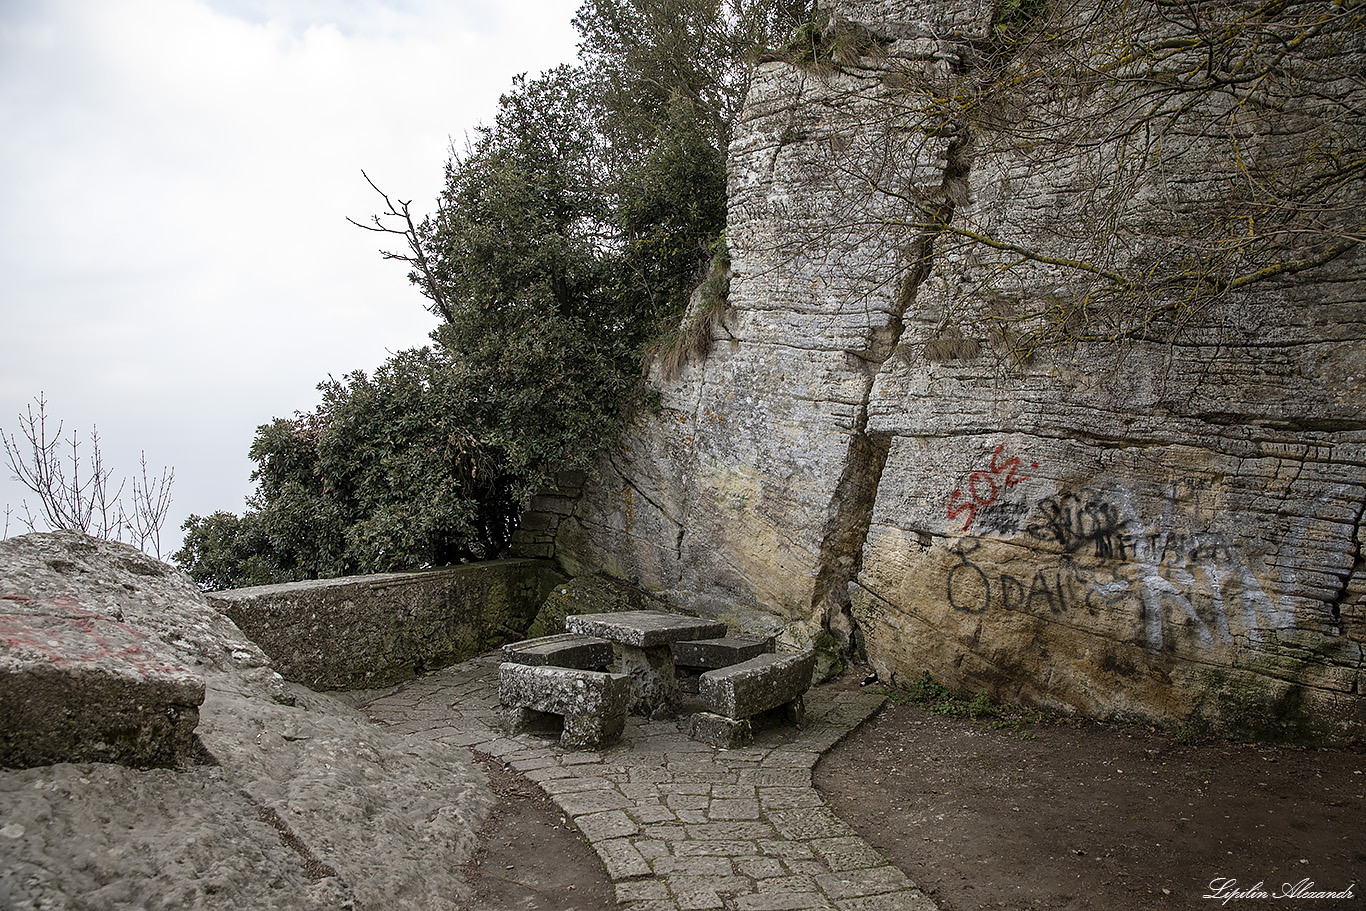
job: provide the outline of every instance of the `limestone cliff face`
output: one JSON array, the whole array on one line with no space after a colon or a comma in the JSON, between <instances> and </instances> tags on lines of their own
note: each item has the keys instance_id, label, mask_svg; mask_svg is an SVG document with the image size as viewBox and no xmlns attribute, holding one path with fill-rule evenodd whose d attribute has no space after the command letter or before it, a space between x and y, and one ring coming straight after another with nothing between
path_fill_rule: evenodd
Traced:
<instances>
[{"instance_id":1,"label":"limestone cliff face","mask_svg":"<svg viewBox=\"0 0 1366 911\"><path fill-rule=\"evenodd\" d=\"M730 154L731 301L707 358L660 385L662 410L635 420L623 450L606 455L576 502L562 498L553 552L571 572L602 568L717 614L733 610L806 639L824 627L865 655L883 678L907 680L925 671L951 686L1098 716L1200 724L1236 734L1351 740L1366 735L1366 703L1360 694L1366 605L1360 521L1366 500L1366 258L1358 248L1328 264L1234 294L1175 333L1138 334L1121 344L1082 342L1021 361L1013 332L1068 285L1057 265L960 243L908 225L899 197L941 193L948 222L1062 260L1082 259L1110 146L1044 161L981 130L970 143L949 131L904 142L887 126L887 77L938 79L962 66L964 45L989 33L991 4L957 1L918 5L848 0L837 11L877 39L878 58L820 74L788 63L762 64ZM1217 210L1228 176L1199 141L1174 139L1170 163L1128 185L1123 218L1136 225L1172 208L1173 193Z\"/></svg>"}]
</instances>

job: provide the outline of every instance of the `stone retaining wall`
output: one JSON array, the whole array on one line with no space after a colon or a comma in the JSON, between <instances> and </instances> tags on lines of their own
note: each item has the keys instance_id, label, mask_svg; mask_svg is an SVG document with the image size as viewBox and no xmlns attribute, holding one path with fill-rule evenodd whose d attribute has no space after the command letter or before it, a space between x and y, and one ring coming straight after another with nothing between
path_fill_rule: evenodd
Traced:
<instances>
[{"instance_id":1,"label":"stone retaining wall","mask_svg":"<svg viewBox=\"0 0 1366 911\"><path fill-rule=\"evenodd\" d=\"M563 579L549 561L525 559L496 561L422 572L370 575L245 588L209 594L209 600L270 656L273 664L285 678L319 690L385 686L430 669L447 666L523 636L550 590Z\"/></svg>"}]
</instances>

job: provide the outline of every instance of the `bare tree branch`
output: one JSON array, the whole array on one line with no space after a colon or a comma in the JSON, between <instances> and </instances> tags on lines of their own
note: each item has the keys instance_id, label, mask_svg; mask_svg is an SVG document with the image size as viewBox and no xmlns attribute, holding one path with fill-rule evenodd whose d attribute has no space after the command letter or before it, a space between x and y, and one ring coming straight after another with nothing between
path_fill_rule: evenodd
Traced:
<instances>
[{"instance_id":1,"label":"bare tree branch","mask_svg":"<svg viewBox=\"0 0 1366 911\"><path fill-rule=\"evenodd\" d=\"M403 238L410 251L406 254L380 249L383 258L405 262L414 269L409 278L419 286L430 302L434 312L448 322L453 320L452 311L443 294L420 234L411 214L412 201L395 200L381 190L362 169L362 175L366 181L385 202L386 208L384 213L371 216L371 224L366 224L347 217L348 222L367 231L398 236ZM393 228L383 222L386 217L402 219L403 228Z\"/></svg>"}]
</instances>

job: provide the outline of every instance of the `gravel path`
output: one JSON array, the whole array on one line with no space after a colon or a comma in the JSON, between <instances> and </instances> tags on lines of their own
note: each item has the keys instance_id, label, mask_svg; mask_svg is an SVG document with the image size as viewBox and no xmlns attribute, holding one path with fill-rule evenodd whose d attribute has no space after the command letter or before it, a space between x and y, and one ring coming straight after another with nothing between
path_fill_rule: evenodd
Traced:
<instances>
[{"instance_id":1,"label":"gravel path","mask_svg":"<svg viewBox=\"0 0 1366 911\"><path fill-rule=\"evenodd\" d=\"M689 908L759 911L933 911L935 903L829 810L812 786L812 769L821 755L881 707L885 697L857 691L812 690L807 697L807 723L799 730L788 725L757 734L753 747L722 752L689 739L683 730L684 720L654 722L631 717L620 743L599 752L566 751L544 734L502 734L496 693L497 661L491 655L434 673L364 703L361 707L373 720L401 733L416 734L497 757L538 784L580 830L603 861L622 911L684 911Z\"/></svg>"}]
</instances>

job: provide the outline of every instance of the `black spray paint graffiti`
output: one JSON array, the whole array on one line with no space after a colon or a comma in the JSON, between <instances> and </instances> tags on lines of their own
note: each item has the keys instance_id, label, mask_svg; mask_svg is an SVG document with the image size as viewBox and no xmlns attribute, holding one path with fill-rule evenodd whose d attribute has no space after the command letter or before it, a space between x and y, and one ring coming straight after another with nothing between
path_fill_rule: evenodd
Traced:
<instances>
[{"instance_id":1,"label":"black spray paint graffiti","mask_svg":"<svg viewBox=\"0 0 1366 911\"><path fill-rule=\"evenodd\" d=\"M1036 614L1098 613L1122 609L1137 600L1142 638L1152 648L1162 648L1176 632L1203 648L1234 641L1235 632L1254 647L1262 644L1264 631L1295 629L1296 567L1312 526L1328 502L1351 493L1345 484L1321 494L1294 527L1281 548L1279 598L1272 600L1235 541L1218 532L1193 533L1176 530L1176 486L1169 489L1163 520L1149 528L1127 488L1089 489L1045 499L1038 504L1038 516L1024 529L1033 539L1055 543L1062 551L1055 565L1037 568L1029 579L995 569L979 552L983 544L980 538L963 538L949 548L957 561L948 569L946 595L953 609L973 614L992 609L1023 611Z\"/></svg>"},{"instance_id":2,"label":"black spray paint graffiti","mask_svg":"<svg viewBox=\"0 0 1366 911\"><path fill-rule=\"evenodd\" d=\"M1088 488L1077 492L1066 493L1040 501L1037 505L1037 518L1027 524L1023 530L1034 539L1057 544L1066 555L1092 550L1094 557L1123 560L1133 555L1129 540L1129 523L1103 491Z\"/></svg>"}]
</instances>

